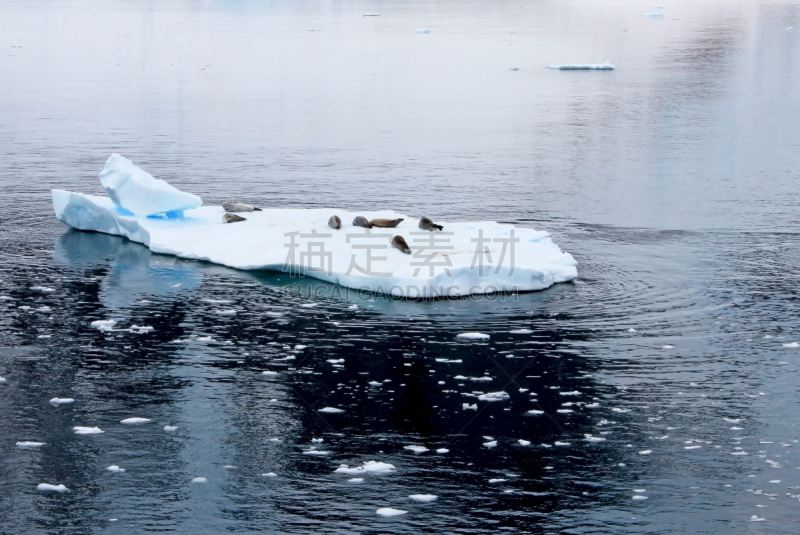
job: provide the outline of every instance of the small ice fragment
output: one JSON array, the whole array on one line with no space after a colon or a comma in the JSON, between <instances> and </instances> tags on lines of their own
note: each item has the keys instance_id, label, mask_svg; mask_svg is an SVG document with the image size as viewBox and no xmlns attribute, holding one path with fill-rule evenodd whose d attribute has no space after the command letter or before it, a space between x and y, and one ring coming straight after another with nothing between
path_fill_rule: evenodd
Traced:
<instances>
[{"instance_id":1,"label":"small ice fragment","mask_svg":"<svg viewBox=\"0 0 800 535\"><path fill-rule=\"evenodd\" d=\"M781 482L781 480L770 480L769 483L776 484L782 483Z\"/></svg>"},{"instance_id":2,"label":"small ice fragment","mask_svg":"<svg viewBox=\"0 0 800 535\"><path fill-rule=\"evenodd\" d=\"M409 498L417 502L427 503L432 502L438 499L438 496L430 494L414 494L409 496Z\"/></svg>"},{"instance_id":3,"label":"small ice fragment","mask_svg":"<svg viewBox=\"0 0 800 535\"><path fill-rule=\"evenodd\" d=\"M324 440L321 438L312 438L311 441L313 443L322 443Z\"/></svg>"},{"instance_id":4,"label":"small ice fragment","mask_svg":"<svg viewBox=\"0 0 800 535\"><path fill-rule=\"evenodd\" d=\"M267 472L269 473L265 473L261 474L263 478L264 477L278 477L276 476L278 475L273 472Z\"/></svg>"},{"instance_id":5,"label":"small ice fragment","mask_svg":"<svg viewBox=\"0 0 800 535\"><path fill-rule=\"evenodd\" d=\"M493 448L497 446L497 442L496 440L492 440L483 444L483 446L489 448Z\"/></svg>"},{"instance_id":6,"label":"small ice fragment","mask_svg":"<svg viewBox=\"0 0 800 535\"><path fill-rule=\"evenodd\" d=\"M152 420L148 418L136 417L132 417L130 418L124 419L119 422L126 425L135 425L147 423L151 421Z\"/></svg>"},{"instance_id":7,"label":"small ice fragment","mask_svg":"<svg viewBox=\"0 0 800 535\"><path fill-rule=\"evenodd\" d=\"M629 328L628 331L632 333L637 332L635 328Z\"/></svg>"},{"instance_id":8,"label":"small ice fragment","mask_svg":"<svg viewBox=\"0 0 800 535\"><path fill-rule=\"evenodd\" d=\"M641 495L633 495L632 498L634 500L647 500L648 498L647 496Z\"/></svg>"},{"instance_id":9,"label":"small ice fragment","mask_svg":"<svg viewBox=\"0 0 800 535\"><path fill-rule=\"evenodd\" d=\"M793 27L788 27L787 26L786 31L793 31Z\"/></svg>"},{"instance_id":10,"label":"small ice fragment","mask_svg":"<svg viewBox=\"0 0 800 535\"><path fill-rule=\"evenodd\" d=\"M37 486L37 490L42 491L47 491L62 492L60 493L66 492L69 490L64 484L55 485L44 483L42 483Z\"/></svg>"},{"instance_id":11,"label":"small ice fragment","mask_svg":"<svg viewBox=\"0 0 800 535\"><path fill-rule=\"evenodd\" d=\"M88 427L76 426L72 428L75 432L75 434L83 435L100 434L105 433L100 428L96 427Z\"/></svg>"},{"instance_id":12,"label":"small ice fragment","mask_svg":"<svg viewBox=\"0 0 800 535\"><path fill-rule=\"evenodd\" d=\"M652 453L652 450L644 450L639 452L640 455L648 455Z\"/></svg>"},{"instance_id":13,"label":"small ice fragment","mask_svg":"<svg viewBox=\"0 0 800 535\"><path fill-rule=\"evenodd\" d=\"M125 469L123 469L116 465L112 465L106 468L107 471L118 473L121 472L125 472Z\"/></svg>"},{"instance_id":14,"label":"small ice fragment","mask_svg":"<svg viewBox=\"0 0 800 535\"><path fill-rule=\"evenodd\" d=\"M308 303L304 304L299 305L304 308L312 308L317 306L319 304L317 303Z\"/></svg>"},{"instance_id":15,"label":"small ice fragment","mask_svg":"<svg viewBox=\"0 0 800 535\"><path fill-rule=\"evenodd\" d=\"M59 398L57 397L50 400L49 399L49 403L54 406L58 406L64 404L70 404L74 402L74 398Z\"/></svg>"},{"instance_id":16,"label":"small ice fragment","mask_svg":"<svg viewBox=\"0 0 800 535\"><path fill-rule=\"evenodd\" d=\"M417 454L422 453L429 451L429 449L423 446L413 445L407 445L409 446L404 446L403 450L404 449L409 450Z\"/></svg>"},{"instance_id":17,"label":"small ice fragment","mask_svg":"<svg viewBox=\"0 0 800 535\"><path fill-rule=\"evenodd\" d=\"M494 483L498 483L507 481L505 480L507 479L497 478L492 478L494 479L489 479L489 481L488 482L493 484Z\"/></svg>"},{"instance_id":18,"label":"small ice fragment","mask_svg":"<svg viewBox=\"0 0 800 535\"><path fill-rule=\"evenodd\" d=\"M7 380L4 377L0 376L0 384L6 383Z\"/></svg>"},{"instance_id":19,"label":"small ice fragment","mask_svg":"<svg viewBox=\"0 0 800 535\"><path fill-rule=\"evenodd\" d=\"M307 345L297 344L294 348L295 351L299 351L304 349L308 346Z\"/></svg>"},{"instance_id":20,"label":"small ice fragment","mask_svg":"<svg viewBox=\"0 0 800 535\"><path fill-rule=\"evenodd\" d=\"M164 431L168 432L172 432L178 429L178 426L165 425L163 429Z\"/></svg>"},{"instance_id":21,"label":"small ice fragment","mask_svg":"<svg viewBox=\"0 0 800 535\"><path fill-rule=\"evenodd\" d=\"M331 452L319 450L307 450L302 452L303 454L312 455L317 455L322 456L327 455Z\"/></svg>"},{"instance_id":22,"label":"small ice fragment","mask_svg":"<svg viewBox=\"0 0 800 535\"><path fill-rule=\"evenodd\" d=\"M382 383L380 382L374 381L370 381L368 384L372 386L382 386Z\"/></svg>"},{"instance_id":23,"label":"small ice fragment","mask_svg":"<svg viewBox=\"0 0 800 535\"><path fill-rule=\"evenodd\" d=\"M792 342L790 343L784 343L783 346L785 348L792 348L792 349L800 347L800 343L796 342Z\"/></svg>"},{"instance_id":24,"label":"small ice fragment","mask_svg":"<svg viewBox=\"0 0 800 535\"><path fill-rule=\"evenodd\" d=\"M350 310L354 310L359 308L358 305L354 304L347 308Z\"/></svg>"},{"instance_id":25,"label":"small ice fragment","mask_svg":"<svg viewBox=\"0 0 800 535\"><path fill-rule=\"evenodd\" d=\"M234 309L217 309L213 311L215 314L225 316L229 316L236 315L237 311Z\"/></svg>"},{"instance_id":26,"label":"small ice fragment","mask_svg":"<svg viewBox=\"0 0 800 535\"><path fill-rule=\"evenodd\" d=\"M613 412L624 413L630 412L630 409L628 409L616 408L616 407L611 409Z\"/></svg>"},{"instance_id":27,"label":"small ice fragment","mask_svg":"<svg viewBox=\"0 0 800 535\"><path fill-rule=\"evenodd\" d=\"M421 34L425 34L430 33L430 30L423 28L418 28L416 31L416 33Z\"/></svg>"},{"instance_id":28,"label":"small ice fragment","mask_svg":"<svg viewBox=\"0 0 800 535\"><path fill-rule=\"evenodd\" d=\"M574 411L571 409L557 409L557 411L555 412L565 414L571 413Z\"/></svg>"},{"instance_id":29,"label":"small ice fragment","mask_svg":"<svg viewBox=\"0 0 800 535\"><path fill-rule=\"evenodd\" d=\"M443 358L436 358L435 360L436 362L449 363L463 363L462 359L456 359L452 360Z\"/></svg>"},{"instance_id":30,"label":"small ice fragment","mask_svg":"<svg viewBox=\"0 0 800 535\"><path fill-rule=\"evenodd\" d=\"M372 473L390 473L396 470L392 464L376 461L367 461L362 466L350 468L348 465L342 465L333 472L337 473L351 474Z\"/></svg>"},{"instance_id":31,"label":"small ice fragment","mask_svg":"<svg viewBox=\"0 0 800 535\"><path fill-rule=\"evenodd\" d=\"M572 444L568 442L567 442L555 441L554 444L556 446L568 446Z\"/></svg>"},{"instance_id":32,"label":"small ice fragment","mask_svg":"<svg viewBox=\"0 0 800 535\"><path fill-rule=\"evenodd\" d=\"M730 454L733 455L742 456L747 455L747 453L743 451L735 451Z\"/></svg>"},{"instance_id":33,"label":"small ice fragment","mask_svg":"<svg viewBox=\"0 0 800 535\"><path fill-rule=\"evenodd\" d=\"M361 483L365 480L362 478L352 478L347 481L350 483Z\"/></svg>"},{"instance_id":34,"label":"small ice fragment","mask_svg":"<svg viewBox=\"0 0 800 535\"><path fill-rule=\"evenodd\" d=\"M690 446L685 446L684 449L688 450L692 450L702 448L702 446L698 445L694 445Z\"/></svg>"},{"instance_id":35,"label":"small ice fragment","mask_svg":"<svg viewBox=\"0 0 800 535\"><path fill-rule=\"evenodd\" d=\"M482 340L490 339L490 335L488 334L477 332L467 332L465 333L461 333L456 336L457 339Z\"/></svg>"},{"instance_id":36,"label":"small ice fragment","mask_svg":"<svg viewBox=\"0 0 800 535\"><path fill-rule=\"evenodd\" d=\"M564 396L577 396L581 395L581 392L579 391L568 391L564 392L559 392L559 395Z\"/></svg>"},{"instance_id":37,"label":"small ice fragment","mask_svg":"<svg viewBox=\"0 0 800 535\"><path fill-rule=\"evenodd\" d=\"M668 344L663 346L662 345L662 349L674 349L674 346Z\"/></svg>"},{"instance_id":38,"label":"small ice fragment","mask_svg":"<svg viewBox=\"0 0 800 535\"><path fill-rule=\"evenodd\" d=\"M593 436L590 434L585 434L585 440L589 442L599 442L606 441L606 439L602 437L597 437Z\"/></svg>"},{"instance_id":39,"label":"small ice fragment","mask_svg":"<svg viewBox=\"0 0 800 535\"><path fill-rule=\"evenodd\" d=\"M50 293L55 292L55 289L43 286L33 286L32 285L31 290L38 291L44 293Z\"/></svg>"},{"instance_id":40,"label":"small ice fragment","mask_svg":"<svg viewBox=\"0 0 800 535\"><path fill-rule=\"evenodd\" d=\"M738 423L742 421L742 419L723 418L724 421L731 423Z\"/></svg>"},{"instance_id":41,"label":"small ice fragment","mask_svg":"<svg viewBox=\"0 0 800 535\"><path fill-rule=\"evenodd\" d=\"M197 477L191 480L192 483L205 483L207 482L207 478L203 477Z\"/></svg>"},{"instance_id":42,"label":"small ice fragment","mask_svg":"<svg viewBox=\"0 0 800 535\"><path fill-rule=\"evenodd\" d=\"M150 326L141 326L133 325L130 327L130 331L135 334L145 334L154 330L154 327Z\"/></svg>"},{"instance_id":43,"label":"small ice fragment","mask_svg":"<svg viewBox=\"0 0 800 535\"><path fill-rule=\"evenodd\" d=\"M319 412L324 413L332 413L330 414L337 413L341 413L346 412L342 409L331 407L326 407L321 409L320 408Z\"/></svg>"},{"instance_id":44,"label":"small ice fragment","mask_svg":"<svg viewBox=\"0 0 800 535\"><path fill-rule=\"evenodd\" d=\"M380 508L375 511L379 516L390 517L402 515L407 513L408 511L391 508Z\"/></svg>"},{"instance_id":45,"label":"small ice fragment","mask_svg":"<svg viewBox=\"0 0 800 535\"><path fill-rule=\"evenodd\" d=\"M540 410L530 410L525 413L528 415L536 416L544 414L544 411Z\"/></svg>"},{"instance_id":46,"label":"small ice fragment","mask_svg":"<svg viewBox=\"0 0 800 535\"><path fill-rule=\"evenodd\" d=\"M19 441L15 443L17 447L25 449L30 448L38 448L46 444L42 442L26 441Z\"/></svg>"},{"instance_id":47,"label":"small ice fragment","mask_svg":"<svg viewBox=\"0 0 800 535\"><path fill-rule=\"evenodd\" d=\"M510 331L511 334L531 334L535 331L528 329L518 329Z\"/></svg>"},{"instance_id":48,"label":"small ice fragment","mask_svg":"<svg viewBox=\"0 0 800 535\"><path fill-rule=\"evenodd\" d=\"M479 395L478 398L479 400L492 402L497 401L501 401L509 399L509 395L504 391L500 391L498 392L493 392Z\"/></svg>"},{"instance_id":49,"label":"small ice fragment","mask_svg":"<svg viewBox=\"0 0 800 535\"><path fill-rule=\"evenodd\" d=\"M519 439L518 442L519 444L523 446L527 446L531 444L531 442L523 439Z\"/></svg>"},{"instance_id":50,"label":"small ice fragment","mask_svg":"<svg viewBox=\"0 0 800 535\"><path fill-rule=\"evenodd\" d=\"M91 326L99 330L104 331L109 331L113 329L117 322L112 319L107 320L98 320L91 322Z\"/></svg>"},{"instance_id":51,"label":"small ice fragment","mask_svg":"<svg viewBox=\"0 0 800 535\"><path fill-rule=\"evenodd\" d=\"M636 493L645 493L646 491L646 489L633 489L633 492Z\"/></svg>"},{"instance_id":52,"label":"small ice fragment","mask_svg":"<svg viewBox=\"0 0 800 535\"><path fill-rule=\"evenodd\" d=\"M480 376L482 377L469 377L468 380L475 382L488 382L493 381L493 377L484 376Z\"/></svg>"},{"instance_id":53,"label":"small ice fragment","mask_svg":"<svg viewBox=\"0 0 800 535\"><path fill-rule=\"evenodd\" d=\"M756 515L752 515L750 519L750 521L758 522L766 520L763 518L761 518Z\"/></svg>"},{"instance_id":54,"label":"small ice fragment","mask_svg":"<svg viewBox=\"0 0 800 535\"><path fill-rule=\"evenodd\" d=\"M264 371L263 370L262 375L269 376L274 376L278 375L278 372L272 371Z\"/></svg>"},{"instance_id":55,"label":"small ice fragment","mask_svg":"<svg viewBox=\"0 0 800 535\"><path fill-rule=\"evenodd\" d=\"M435 451L440 454L444 454L449 453L449 449L445 448L440 448Z\"/></svg>"}]
</instances>

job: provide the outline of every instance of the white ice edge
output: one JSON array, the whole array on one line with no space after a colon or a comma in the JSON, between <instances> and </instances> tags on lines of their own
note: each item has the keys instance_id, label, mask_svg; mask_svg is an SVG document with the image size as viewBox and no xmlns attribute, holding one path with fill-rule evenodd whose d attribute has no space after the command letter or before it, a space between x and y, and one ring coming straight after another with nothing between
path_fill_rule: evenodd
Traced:
<instances>
[{"instance_id":1,"label":"white ice edge","mask_svg":"<svg viewBox=\"0 0 800 535\"><path fill-rule=\"evenodd\" d=\"M601 64L575 64L553 65L549 67L550 69L561 70L614 70L614 66L610 62L606 62Z\"/></svg>"},{"instance_id":2,"label":"white ice edge","mask_svg":"<svg viewBox=\"0 0 800 535\"><path fill-rule=\"evenodd\" d=\"M127 214L106 197L94 196L52 189L54 212L59 220L77 229L121 236L149 247L152 252L214 263L242 270L291 271L350 288L408 298L455 297L472 294L541 290L577 277L577 263L569 253L562 252L547 232L492 222L443 223L445 231L432 233L417 228L418 218L390 211L365 211L357 213L334 209L269 209L241 214L247 221L227 224L222 222L223 209L218 206L203 206L186 210L183 217L149 217ZM351 222L358 214L367 218L404 218L397 228L390 229L353 227ZM389 244L393 235L403 235L413 254L405 254ZM326 256L324 270L309 269L320 265L321 255L307 257L300 254L319 249L322 242ZM344 226L339 230L328 228L327 221L334 214L341 218ZM114 328L107 319L92 326L102 329ZM514 262L510 260L512 231L515 242L513 246ZM300 233L294 239L297 248L291 249L292 233ZM364 268L372 263L366 274L353 265ZM436 245L429 245L432 236L437 239Z\"/></svg>"}]
</instances>

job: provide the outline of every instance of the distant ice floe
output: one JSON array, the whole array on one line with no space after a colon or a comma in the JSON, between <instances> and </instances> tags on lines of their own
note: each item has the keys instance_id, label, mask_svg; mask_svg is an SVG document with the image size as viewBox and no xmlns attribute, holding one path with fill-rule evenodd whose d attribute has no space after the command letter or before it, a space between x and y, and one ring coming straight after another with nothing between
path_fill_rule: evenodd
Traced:
<instances>
[{"instance_id":1,"label":"distant ice floe","mask_svg":"<svg viewBox=\"0 0 800 535\"><path fill-rule=\"evenodd\" d=\"M427 503L435 501L438 499L438 496L431 494L413 494L408 497L414 501L423 503Z\"/></svg>"},{"instance_id":2,"label":"distant ice floe","mask_svg":"<svg viewBox=\"0 0 800 535\"><path fill-rule=\"evenodd\" d=\"M301 452L304 454L310 455L325 456L330 454L330 452L328 451L312 449L311 449Z\"/></svg>"},{"instance_id":3,"label":"distant ice floe","mask_svg":"<svg viewBox=\"0 0 800 535\"><path fill-rule=\"evenodd\" d=\"M342 409L331 407L324 407L326 408L319 409L319 411L317 412L333 414L343 413L346 412Z\"/></svg>"},{"instance_id":4,"label":"distant ice floe","mask_svg":"<svg viewBox=\"0 0 800 535\"><path fill-rule=\"evenodd\" d=\"M518 329L510 331L511 334L531 334L535 331L528 329Z\"/></svg>"},{"instance_id":5,"label":"distant ice floe","mask_svg":"<svg viewBox=\"0 0 800 535\"><path fill-rule=\"evenodd\" d=\"M409 446L404 446L404 448L403 449L411 451L418 454L423 453L429 451L429 449L423 446L415 445L407 445Z\"/></svg>"},{"instance_id":6,"label":"distant ice floe","mask_svg":"<svg viewBox=\"0 0 800 535\"><path fill-rule=\"evenodd\" d=\"M753 515L750 517L750 521L758 522L765 521L765 519L757 516L758 515Z\"/></svg>"},{"instance_id":7,"label":"distant ice floe","mask_svg":"<svg viewBox=\"0 0 800 535\"><path fill-rule=\"evenodd\" d=\"M535 410L530 410L526 412L527 415L536 416L538 416L544 414L544 411L540 410L537 410L533 409Z\"/></svg>"},{"instance_id":8,"label":"distant ice floe","mask_svg":"<svg viewBox=\"0 0 800 535\"><path fill-rule=\"evenodd\" d=\"M550 66L550 69L559 70L614 70L615 67L609 62L606 62L601 64L576 64L554 65Z\"/></svg>"},{"instance_id":9,"label":"distant ice floe","mask_svg":"<svg viewBox=\"0 0 800 535\"><path fill-rule=\"evenodd\" d=\"M440 448L436 450L436 453L443 454L449 453L449 449L445 448Z\"/></svg>"},{"instance_id":10,"label":"distant ice floe","mask_svg":"<svg viewBox=\"0 0 800 535\"><path fill-rule=\"evenodd\" d=\"M643 450L638 452L640 453L638 454L643 455L650 455L652 452L652 450Z\"/></svg>"},{"instance_id":11,"label":"distant ice floe","mask_svg":"<svg viewBox=\"0 0 800 535\"><path fill-rule=\"evenodd\" d=\"M165 425L163 428L164 431L169 432L173 432L177 430L178 428L178 426Z\"/></svg>"},{"instance_id":12,"label":"distant ice floe","mask_svg":"<svg viewBox=\"0 0 800 535\"><path fill-rule=\"evenodd\" d=\"M6 383L7 381L4 377L0 376L0 384Z\"/></svg>"},{"instance_id":13,"label":"distant ice floe","mask_svg":"<svg viewBox=\"0 0 800 535\"><path fill-rule=\"evenodd\" d=\"M338 467L333 473L354 474L361 474L365 473L382 474L395 472L396 468L392 464L376 461L366 461L361 467L353 467L351 468L343 464Z\"/></svg>"},{"instance_id":14,"label":"distant ice floe","mask_svg":"<svg viewBox=\"0 0 800 535\"><path fill-rule=\"evenodd\" d=\"M355 483L353 484L363 483L364 479L362 478L352 478L347 481L350 483Z\"/></svg>"},{"instance_id":15,"label":"distant ice floe","mask_svg":"<svg viewBox=\"0 0 800 535\"><path fill-rule=\"evenodd\" d=\"M584 440L588 442L601 442L606 441L606 439L602 437L596 437L591 434L585 434L585 436Z\"/></svg>"},{"instance_id":16,"label":"distant ice floe","mask_svg":"<svg viewBox=\"0 0 800 535\"><path fill-rule=\"evenodd\" d=\"M496 440L492 440L485 443L483 443L483 446L487 448L493 448L497 446L497 442Z\"/></svg>"},{"instance_id":17,"label":"distant ice floe","mask_svg":"<svg viewBox=\"0 0 800 535\"><path fill-rule=\"evenodd\" d=\"M278 475L273 472L269 472L267 473L261 473L262 477L270 477L268 478L278 477L276 476Z\"/></svg>"},{"instance_id":18,"label":"distant ice floe","mask_svg":"<svg viewBox=\"0 0 800 535\"><path fill-rule=\"evenodd\" d=\"M118 473L125 472L125 469L118 467L120 466L114 465L112 465L108 467L107 466L106 470L112 472Z\"/></svg>"},{"instance_id":19,"label":"distant ice floe","mask_svg":"<svg viewBox=\"0 0 800 535\"><path fill-rule=\"evenodd\" d=\"M56 397L49 400L49 403L54 406L59 406L63 404L69 404L74 403L74 399L72 398L60 398Z\"/></svg>"},{"instance_id":20,"label":"distant ice floe","mask_svg":"<svg viewBox=\"0 0 800 535\"><path fill-rule=\"evenodd\" d=\"M267 370L269 371L264 371L263 370L262 375L269 376L275 376L279 374L278 372Z\"/></svg>"},{"instance_id":21,"label":"distant ice floe","mask_svg":"<svg viewBox=\"0 0 800 535\"><path fill-rule=\"evenodd\" d=\"M662 349L666 350L670 349L674 349L674 346L672 345L667 344L667 345L662 346Z\"/></svg>"},{"instance_id":22,"label":"distant ice floe","mask_svg":"<svg viewBox=\"0 0 800 535\"><path fill-rule=\"evenodd\" d=\"M442 358L436 358L435 360L436 362L447 363L463 363L462 359L451 359L453 360Z\"/></svg>"},{"instance_id":23,"label":"distant ice floe","mask_svg":"<svg viewBox=\"0 0 800 535\"><path fill-rule=\"evenodd\" d=\"M42 483L37 486L37 490L42 491L50 491L63 493L64 492L68 492L69 490L64 484L55 485L44 483Z\"/></svg>"},{"instance_id":24,"label":"distant ice floe","mask_svg":"<svg viewBox=\"0 0 800 535\"><path fill-rule=\"evenodd\" d=\"M506 479L500 478L493 478L488 480L488 482L492 484L499 483L507 481Z\"/></svg>"},{"instance_id":25,"label":"distant ice floe","mask_svg":"<svg viewBox=\"0 0 800 535\"><path fill-rule=\"evenodd\" d=\"M520 440L519 438L518 443L523 446L527 446L531 444L531 442L527 440L521 439Z\"/></svg>"},{"instance_id":26,"label":"distant ice floe","mask_svg":"<svg viewBox=\"0 0 800 535\"><path fill-rule=\"evenodd\" d=\"M207 483L207 478L203 477L196 477L191 480L192 483L202 484Z\"/></svg>"},{"instance_id":27,"label":"distant ice floe","mask_svg":"<svg viewBox=\"0 0 800 535\"><path fill-rule=\"evenodd\" d=\"M390 508L379 508L376 512L379 516L390 517L396 516L403 515L407 513L407 511L398 509Z\"/></svg>"},{"instance_id":28,"label":"distant ice floe","mask_svg":"<svg viewBox=\"0 0 800 535\"><path fill-rule=\"evenodd\" d=\"M490 335L485 333L475 332L468 332L464 333L461 333L456 336L457 339L474 340L486 340L490 339Z\"/></svg>"},{"instance_id":29,"label":"distant ice floe","mask_svg":"<svg viewBox=\"0 0 800 535\"><path fill-rule=\"evenodd\" d=\"M92 321L90 325L95 328L102 331L108 331L112 330L117 323L114 319L107 320L100 320Z\"/></svg>"},{"instance_id":30,"label":"distant ice floe","mask_svg":"<svg viewBox=\"0 0 800 535\"><path fill-rule=\"evenodd\" d=\"M88 427L77 426L73 427L75 434L83 435L87 435L100 434L105 433L98 427Z\"/></svg>"},{"instance_id":31,"label":"distant ice floe","mask_svg":"<svg viewBox=\"0 0 800 535\"><path fill-rule=\"evenodd\" d=\"M43 286L33 286L32 285L31 290L38 291L44 293L51 293L56 291L54 290L56 289Z\"/></svg>"},{"instance_id":32,"label":"distant ice floe","mask_svg":"<svg viewBox=\"0 0 800 535\"><path fill-rule=\"evenodd\" d=\"M493 392L479 395L477 399L484 401L492 402L508 400L510 396L504 391L500 391L498 392Z\"/></svg>"},{"instance_id":33,"label":"distant ice floe","mask_svg":"<svg viewBox=\"0 0 800 535\"><path fill-rule=\"evenodd\" d=\"M137 425L151 422L151 419L147 418L137 417L132 417L124 419L119 422L126 425Z\"/></svg>"},{"instance_id":34,"label":"distant ice floe","mask_svg":"<svg viewBox=\"0 0 800 535\"><path fill-rule=\"evenodd\" d=\"M42 442L26 441L19 441L15 443L17 447L25 449L36 449L47 444Z\"/></svg>"},{"instance_id":35,"label":"distant ice floe","mask_svg":"<svg viewBox=\"0 0 800 535\"><path fill-rule=\"evenodd\" d=\"M796 342L792 342L790 343L785 343L783 344L783 348L792 348L792 349L800 347L800 343Z\"/></svg>"}]
</instances>

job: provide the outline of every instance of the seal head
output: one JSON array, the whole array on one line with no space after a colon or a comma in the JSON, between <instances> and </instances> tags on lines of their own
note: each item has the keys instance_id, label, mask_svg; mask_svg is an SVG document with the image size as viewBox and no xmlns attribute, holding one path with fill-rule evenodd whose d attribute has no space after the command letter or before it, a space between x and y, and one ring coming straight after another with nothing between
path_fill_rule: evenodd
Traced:
<instances>
[{"instance_id":1,"label":"seal head","mask_svg":"<svg viewBox=\"0 0 800 535\"><path fill-rule=\"evenodd\" d=\"M392 245L401 251L406 254L411 254L411 250L403 237L399 235L395 235L392 240Z\"/></svg>"}]
</instances>

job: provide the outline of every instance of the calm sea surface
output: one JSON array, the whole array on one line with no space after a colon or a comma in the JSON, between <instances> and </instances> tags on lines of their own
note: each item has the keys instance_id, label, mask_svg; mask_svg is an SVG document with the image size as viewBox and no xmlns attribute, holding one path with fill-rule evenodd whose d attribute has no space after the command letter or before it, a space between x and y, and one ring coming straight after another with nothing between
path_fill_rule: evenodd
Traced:
<instances>
[{"instance_id":1,"label":"calm sea surface","mask_svg":"<svg viewBox=\"0 0 800 535\"><path fill-rule=\"evenodd\" d=\"M799 285L800 279L800 4L777 1L638 2L546 1L523 2L47 1L6 0L0 11L0 377L0 533L648 533L796 533L800 530ZM445 221L494 220L545 230L579 261L579 279L544 291L514 296L419 302L340 294L336 288L282 274L244 272L159 255L121 238L69 230L53 216L50 188L100 194L97 174L112 151L212 204L230 197L268 207L385 208ZM606 62L614 71L557 71L547 65ZM369 461L393 464L390 473L335 473ZM465 330L491 334L489 341L458 341ZM116 319L116 331L97 330L91 321ZM67 486L67 493L36 490L40 483ZM99 427L103 434L78 435L74 426ZM375 513L383 507L407 512L391 518ZM507 399L484 401L482 394L505 392ZM132 416L151 420L136 426L120 423ZM417 494L436 495L436 501L413 501ZM71 404L51 405L52 398L74 398Z\"/></svg>"}]
</instances>

